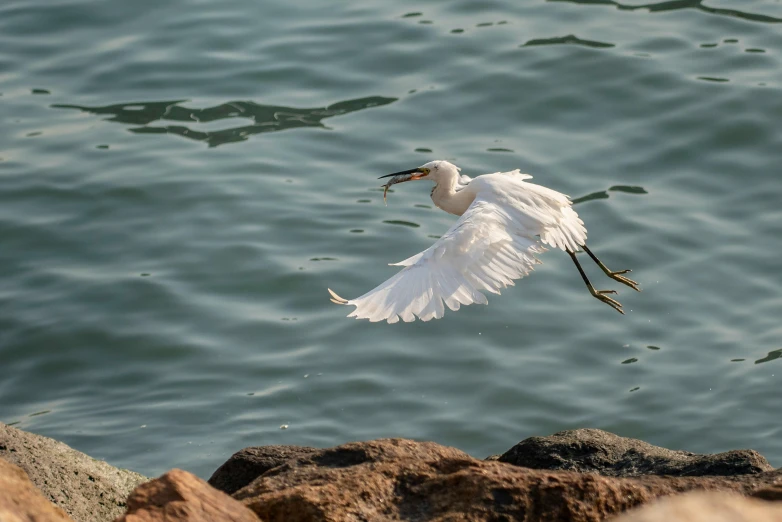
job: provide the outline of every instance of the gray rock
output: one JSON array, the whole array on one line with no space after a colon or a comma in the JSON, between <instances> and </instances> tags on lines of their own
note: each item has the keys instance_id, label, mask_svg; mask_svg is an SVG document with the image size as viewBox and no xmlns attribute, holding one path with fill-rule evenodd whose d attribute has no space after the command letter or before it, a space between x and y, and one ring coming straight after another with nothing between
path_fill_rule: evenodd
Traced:
<instances>
[{"instance_id":1,"label":"gray rock","mask_svg":"<svg viewBox=\"0 0 782 522\"><path fill-rule=\"evenodd\" d=\"M35 486L53 503L67 513L77 522L98 522L111 521L125 511L125 500L133 489L148 478L134 472L120 469L92 458L71 448L65 444L46 437L26 432L0 423L0 458L18 466L25 471Z\"/></svg>"},{"instance_id":2,"label":"gray rock","mask_svg":"<svg viewBox=\"0 0 782 522\"><path fill-rule=\"evenodd\" d=\"M597 429L579 429L559 432L545 437L532 437L524 440L499 457L499 461L534 469L561 470L596 473L604 476L631 477L646 475L695 476L730 476L756 474L774 469L763 456L753 450L737 450L711 455L701 455L683 451L675 451L652 445L640 440L623 437Z\"/></svg>"},{"instance_id":3,"label":"gray rock","mask_svg":"<svg viewBox=\"0 0 782 522\"><path fill-rule=\"evenodd\" d=\"M74 522L60 509L51 504L31 482L24 471L19 467L0 459L0 521L5 522Z\"/></svg>"},{"instance_id":4,"label":"gray rock","mask_svg":"<svg viewBox=\"0 0 782 522\"><path fill-rule=\"evenodd\" d=\"M250 447L241 450L233 455L213 473L208 482L211 486L228 494L232 494L247 485L267 471L281 465L290 459L304 457L319 451L315 448L308 447L281 445L271 445L273 446Z\"/></svg>"}]
</instances>

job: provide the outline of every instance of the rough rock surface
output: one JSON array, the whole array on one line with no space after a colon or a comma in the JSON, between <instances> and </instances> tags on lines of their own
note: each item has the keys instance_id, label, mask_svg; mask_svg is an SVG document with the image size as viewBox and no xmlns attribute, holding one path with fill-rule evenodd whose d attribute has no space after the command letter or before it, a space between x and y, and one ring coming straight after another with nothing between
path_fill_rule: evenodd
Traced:
<instances>
[{"instance_id":1,"label":"rough rock surface","mask_svg":"<svg viewBox=\"0 0 782 522\"><path fill-rule=\"evenodd\" d=\"M607 476L628 477L648 475L695 476L730 476L762 473L774 469L763 456L753 450L739 450L711 455L701 455L683 451L675 451L652 445L640 440L623 437L597 429L579 429L559 432L545 437L533 437L523 440L497 459L502 462L535 469L560 470L597 473Z\"/></svg>"},{"instance_id":2,"label":"rough rock surface","mask_svg":"<svg viewBox=\"0 0 782 522\"><path fill-rule=\"evenodd\" d=\"M134 487L147 479L137 473L116 468L77 451L62 443L49 438L16 429L0 423L0 458L17 465L25 471L35 486L56 505L60 507L78 522L109 522L124 512L125 500Z\"/></svg>"},{"instance_id":3,"label":"rough rock surface","mask_svg":"<svg viewBox=\"0 0 782 522\"><path fill-rule=\"evenodd\" d=\"M516 520L528 522L596 522L662 496L693 490L732 490L745 494L782 483L782 471L732 477L672 477L646 476L635 478L620 478L570 472L534 470L494 461L479 461L458 450L433 443L396 439L382 439L375 441L352 443L294 458L270 470L233 495L247 505L264 521L304 522L358 520L386 521L395 520L424 521L481 521Z\"/></svg>"},{"instance_id":4,"label":"rough rock surface","mask_svg":"<svg viewBox=\"0 0 782 522\"><path fill-rule=\"evenodd\" d=\"M127 500L128 509L126 513L115 522L259 522L255 514L246 507L226 494L215 489L199 478L185 471L174 469L159 478L143 484L136 488Z\"/></svg>"},{"instance_id":5,"label":"rough rock surface","mask_svg":"<svg viewBox=\"0 0 782 522\"><path fill-rule=\"evenodd\" d=\"M782 501L782 483L778 483L769 487L763 488L752 492L752 497L759 499L771 501Z\"/></svg>"},{"instance_id":6,"label":"rough rock surface","mask_svg":"<svg viewBox=\"0 0 782 522\"><path fill-rule=\"evenodd\" d=\"M293 458L306 456L319 450L314 448L296 446L274 445L272 446L248 447L236 453L213 473L208 482L212 486L226 493L231 494L245 486L267 471Z\"/></svg>"},{"instance_id":7,"label":"rough rock surface","mask_svg":"<svg viewBox=\"0 0 782 522\"><path fill-rule=\"evenodd\" d=\"M72 520L62 510L56 507L39 492L29 479L23 470L17 466L0 459L0 521L5 522L63 522Z\"/></svg>"},{"instance_id":8,"label":"rough rock surface","mask_svg":"<svg viewBox=\"0 0 782 522\"><path fill-rule=\"evenodd\" d=\"M661 500L631 511L611 520L611 522L782 522L782 504L745 498L735 494L718 493L704 493L700 492L676 496Z\"/></svg>"}]
</instances>

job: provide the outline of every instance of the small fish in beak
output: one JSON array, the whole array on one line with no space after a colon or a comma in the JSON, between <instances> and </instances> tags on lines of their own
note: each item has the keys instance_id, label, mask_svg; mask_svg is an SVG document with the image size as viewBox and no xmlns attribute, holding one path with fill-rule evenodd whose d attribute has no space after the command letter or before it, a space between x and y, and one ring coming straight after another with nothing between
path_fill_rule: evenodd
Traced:
<instances>
[{"instance_id":1,"label":"small fish in beak","mask_svg":"<svg viewBox=\"0 0 782 522\"><path fill-rule=\"evenodd\" d=\"M395 176L389 180L386 184L382 185L384 189L383 196L384 202L387 206L387 193L390 187L395 184L404 182L412 179L412 174L405 174L403 175L399 175Z\"/></svg>"},{"instance_id":2,"label":"small fish in beak","mask_svg":"<svg viewBox=\"0 0 782 522\"><path fill-rule=\"evenodd\" d=\"M419 169L421 168L416 168L382 176L379 179L390 177L391 179L385 184L381 186L384 188L383 198L386 205L387 205L387 192L392 185L408 181L419 179L427 174Z\"/></svg>"}]
</instances>

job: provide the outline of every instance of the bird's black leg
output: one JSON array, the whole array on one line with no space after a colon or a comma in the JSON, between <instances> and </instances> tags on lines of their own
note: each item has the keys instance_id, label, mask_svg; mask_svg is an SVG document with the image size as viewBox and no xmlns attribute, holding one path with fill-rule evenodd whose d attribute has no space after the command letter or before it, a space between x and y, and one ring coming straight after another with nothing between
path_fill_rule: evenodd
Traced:
<instances>
[{"instance_id":1,"label":"bird's black leg","mask_svg":"<svg viewBox=\"0 0 782 522\"><path fill-rule=\"evenodd\" d=\"M568 253L576 266L592 296L612 307L620 313L624 315L621 304L617 301L607 296L606 294L616 294L616 290L603 290L601 291L595 290L578 261L574 252L567 250Z\"/></svg>"},{"instance_id":2,"label":"bird's black leg","mask_svg":"<svg viewBox=\"0 0 782 522\"><path fill-rule=\"evenodd\" d=\"M599 260L589 249L586 245L582 245L583 249L601 269L608 277L626 285L637 291L641 291L638 285L638 283L622 275L631 272L631 270L612 271Z\"/></svg>"}]
</instances>

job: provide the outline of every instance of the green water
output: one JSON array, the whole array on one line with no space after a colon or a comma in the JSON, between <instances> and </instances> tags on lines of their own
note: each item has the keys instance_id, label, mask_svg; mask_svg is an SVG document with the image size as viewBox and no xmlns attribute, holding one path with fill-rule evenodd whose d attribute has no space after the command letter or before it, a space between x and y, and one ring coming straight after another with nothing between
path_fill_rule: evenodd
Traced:
<instances>
[{"instance_id":1,"label":"green water","mask_svg":"<svg viewBox=\"0 0 782 522\"><path fill-rule=\"evenodd\" d=\"M0 421L59 439L97 458L150 475L178 466L206 477L235 450L257 444L333 445L353 440L395 436L434 440L481 457L505 450L522 438L577 427L598 427L668 447L708 453L750 446L782 466L779 396L782 355L782 5L777 1L680 0L641 4L637 1L353 2L162 2L5 0L0 12ZM349 310L329 303L326 287L355 298L396 272L386 265L423 250L455 220L432 206L426 183L398 186L384 207L377 177L433 159L450 159L470 175L520 168L538 182L571 195L590 232L590 245L612 269L631 268L644 292L619 288L624 317L589 296L567 254L548 251L540 268L485 306L471 306L430 323L372 324L345 318ZM593 280L605 289L616 286L587 264Z\"/></svg>"}]
</instances>

